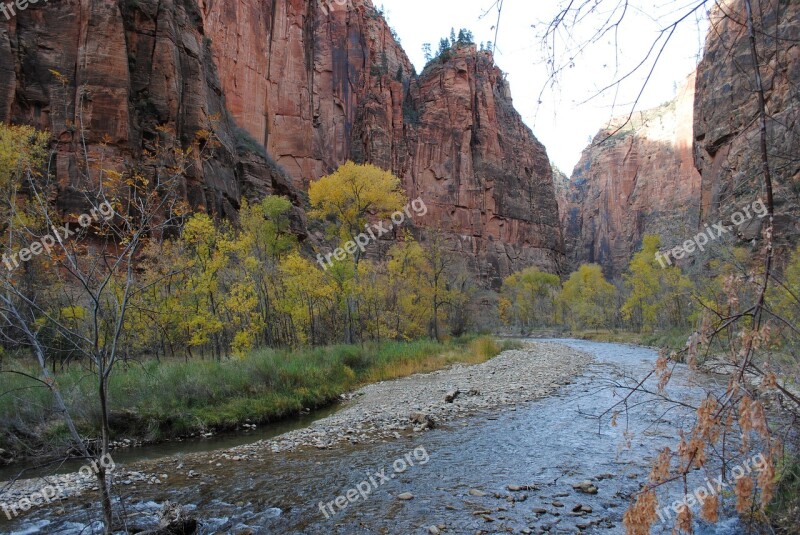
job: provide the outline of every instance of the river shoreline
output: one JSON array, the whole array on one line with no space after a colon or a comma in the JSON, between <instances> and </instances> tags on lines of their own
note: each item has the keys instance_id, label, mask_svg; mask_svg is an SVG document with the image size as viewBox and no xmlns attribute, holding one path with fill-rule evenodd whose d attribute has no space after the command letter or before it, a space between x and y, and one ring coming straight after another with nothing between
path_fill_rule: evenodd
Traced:
<instances>
[{"instance_id":1,"label":"river shoreline","mask_svg":"<svg viewBox=\"0 0 800 535\"><path fill-rule=\"evenodd\" d=\"M484 363L470 366L459 364L435 372L367 385L348 395L349 400L335 414L315 422L306 428L290 432L273 439L214 453L213 456L259 455L266 451L277 453L308 447L327 449L341 443L362 444L395 438L404 433L417 433L446 424L460 418L505 408L513 410L515 405L549 396L562 386L571 383L571 378L580 374L592 359L590 355L558 344L527 342L522 349L508 350Z\"/></svg>"},{"instance_id":2,"label":"river shoreline","mask_svg":"<svg viewBox=\"0 0 800 535\"><path fill-rule=\"evenodd\" d=\"M582 372L593 359L590 355L562 345L527 341L522 348L505 351L487 362L475 365L456 364L441 370L367 385L347 395L341 410L306 427L251 444L208 452L187 454L131 463L125 467L117 466L111 475L115 485L159 485L176 472L188 478L196 477L194 467L225 462L263 460L266 456L308 448L327 449L348 444L365 444L396 439L437 427L445 426L457 419L482 414L489 416L502 409L516 410L515 405L549 396ZM0 502L10 503L31 495L54 478L17 480L9 490L6 483L0 483ZM74 498L85 492L96 490L96 480L82 478L76 473L56 476L59 484L68 489L63 498Z\"/></svg>"}]
</instances>

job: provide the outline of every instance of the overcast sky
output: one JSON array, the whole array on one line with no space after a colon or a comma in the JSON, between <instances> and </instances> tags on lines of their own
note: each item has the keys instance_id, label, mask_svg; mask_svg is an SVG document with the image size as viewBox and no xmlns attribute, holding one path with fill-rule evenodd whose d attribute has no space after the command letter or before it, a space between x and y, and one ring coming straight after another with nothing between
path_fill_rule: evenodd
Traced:
<instances>
[{"instance_id":1,"label":"overcast sky","mask_svg":"<svg viewBox=\"0 0 800 535\"><path fill-rule=\"evenodd\" d=\"M584 101L641 61L661 30L684 16L700 0L631 0L623 23L616 34L608 34L599 45L591 47L574 61L574 67L566 70L557 88L544 90L541 105L537 105L540 93L547 80L547 71L540 36L547 23L557 14L562 0L504 0L497 41L496 62L508 74L515 106L537 137L546 147L552 161L569 176L589 141L613 116L628 115L649 69L648 64L618 88L588 102ZM397 32L406 51L420 73L424 65L423 44L429 41L435 50L441 37L449 35L451 27L468 29L475 33L475 42L494 41L497 16L494 0L373 0L376 6L383 6L389 23ZM677 87L695 69L706 32L706 11L704 6L678 26L665 50L636 109L653 107L673 98ZM587 17L572 35L573 44L585 40L622 0L603 0L602 11ZM567 60L569 54L558 59Z\"/></svg>"}]
</instances>

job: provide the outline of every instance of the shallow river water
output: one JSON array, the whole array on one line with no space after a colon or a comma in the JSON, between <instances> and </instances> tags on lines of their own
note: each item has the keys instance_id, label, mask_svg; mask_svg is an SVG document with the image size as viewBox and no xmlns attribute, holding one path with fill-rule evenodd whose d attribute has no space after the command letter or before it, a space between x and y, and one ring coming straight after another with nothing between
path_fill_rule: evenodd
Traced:
<instances>
[{"instance_id":1,"label":"shallow river water","mask_svg":"<svg viewBox=\"0 0 800 535\"><path fill-rule=\"evenodd\" d=\"M152 528L154 513L166 499L188 506L201 521L201 534L427 534L432 525L449 534L540 533L624 533L622 515L649 473L653 458L661 447L678 445L677 430L690 424L689 409L656 403L640 396L631 400L629 418L621 414L616 427L592 417L608 409L627 392L616 385L633 385L652 368L657 352L636 346L569 340L558 341L593 354L595 362L551 397L455 421L452 425L378 444L268 455L265 461L200 465L194 478L168 472L176 464L172 458L157 470L171 475L163 485L121 489L128 513L140 516L133 524ZM62 510L39 509L12 523L0 519L0 532L16 534L64 534L100 532L89 519L97 515L90 496L61 505ZM720 388L710 376L692 380L684 367L678 367L668 392L691 405L702 397L704 388ZM747 532L730 512L717 526L696 524L696 533L723 535ZM661 504L682 499L683 489L673 486L659 490ZM598 488L597 494L586 494L573 489L573 484L590 479ZM669 533L672 523L656 525L652 533ZM335 499L352 488L351 501L340 499L338 508ZM531 488L510 491L508 485ZM413 499L399 499L403 493L411 493ZM703 482L706 474L697 474L697 482ZM585 512L572 512L580 504ZM358 494L359 483L365 495Z\"/></svg>"}]
</instances>

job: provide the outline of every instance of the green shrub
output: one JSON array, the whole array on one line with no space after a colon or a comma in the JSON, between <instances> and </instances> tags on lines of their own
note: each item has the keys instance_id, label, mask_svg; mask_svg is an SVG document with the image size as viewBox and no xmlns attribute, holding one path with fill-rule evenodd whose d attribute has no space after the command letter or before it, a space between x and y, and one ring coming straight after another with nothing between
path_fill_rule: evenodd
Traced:
<instances>
[{"instance_id":1,"label":"green shrub","mask_svg":"<svg viewBox=\"0 0 800 535\"><path fill-rule=\"evenodd\" d=\"M266 159L270 159L263 145L254 139L247 130L237 126L234 129L234 136L235 134L237 152L241 155L243 154L252 153L263 156Z\"/></svg>"}]
</instances>

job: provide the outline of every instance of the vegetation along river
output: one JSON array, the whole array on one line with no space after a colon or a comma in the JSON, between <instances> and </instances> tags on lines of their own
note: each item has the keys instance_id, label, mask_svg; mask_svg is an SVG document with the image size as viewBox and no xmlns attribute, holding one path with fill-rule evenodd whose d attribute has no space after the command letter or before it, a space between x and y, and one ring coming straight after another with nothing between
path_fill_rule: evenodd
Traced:
<instances>
[{"instance_id":1,"label":"vegetation along river","mask_svg":"<svg viewBox=\"0 0 800 535\"><path fill-rule=\"evenodd\" d=\"M633 496L648 477L655 454L665 446L676 447L678 430L691 422L689 409L657 402L643 394L630 399L628 415L622 414L614 427L607 418L594 418L620 400L652 367L658 355L654 350L635 346L571 340L551 340L591 354L594 360L569 382L542 399L477 412L425 430L374 443L340 444L327 448L302 448L242 461L212 459L209 454L176 455L173 446L155 461L152 447L142 454L148 460L125 458L126 467L168 476L158 485L116 483L132 523L152 529L156 513L166 499L183 505L200 521L199 533L286 534L567 533L623 533L622 517ZM101 528L86 519L97 518L89 495L54 507L36 509L14 522L0 521L0 532L17 535L40 533L59 534L90 533ZM702 398L705 388L723 387L714 377L691 374L679 365L670 386L670 394L689 404ZM744 528L728 508L728 515L715 526L695 524L696 534L739 534ZM670 485L659 490L661 506L684 497L681 488ZM658 525L656 533L671 532L671 521ZM587 480L596 488L574 488ZM696 474L700 485L707 474Z\"/></svg>"}]
</instances>

